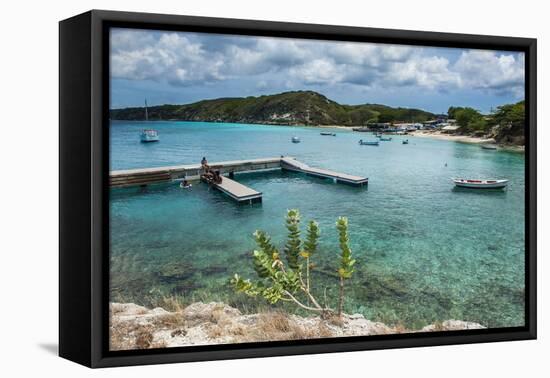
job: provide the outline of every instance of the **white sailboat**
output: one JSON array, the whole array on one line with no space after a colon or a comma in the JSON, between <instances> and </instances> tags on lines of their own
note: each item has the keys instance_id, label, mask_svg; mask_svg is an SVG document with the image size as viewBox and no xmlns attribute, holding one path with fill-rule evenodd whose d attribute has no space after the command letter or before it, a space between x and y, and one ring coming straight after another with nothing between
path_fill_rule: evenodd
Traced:
<instances>
[{"instance_id":1,"label":"white sailboat","mask_svg":"<svg viewBox=\"0 0 550 378\"><path fill-rule=\"evenodd\" d=\"M158 142L159 138L158 131L153 129L143 129L140 136L141 143ZM148 110L147 101L145 98L145 121L148 122Z\"/></svg>"}]
</instances>

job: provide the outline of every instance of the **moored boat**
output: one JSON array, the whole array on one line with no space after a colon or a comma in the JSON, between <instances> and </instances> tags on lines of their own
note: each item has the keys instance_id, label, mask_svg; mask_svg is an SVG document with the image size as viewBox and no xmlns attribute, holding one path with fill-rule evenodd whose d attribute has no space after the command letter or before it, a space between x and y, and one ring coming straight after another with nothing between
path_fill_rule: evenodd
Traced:
<instances>
[{"instance_id":1,"label":"moored boat","mask_svg":"<svg viewBox=\"0 0 550 378\"><path fill-rule=\"evenodd\" d=\"M404 140L403 139L402 144L409 144L409 143L408 139Z\"/></svg>"},{"instance_id":2,"label":"moored boat","mask_svg":"<svg viewBox=\"0 0 550 378\"><path fill-rule=\"evenodd\" d=\"M152 129L143 129L141 133L140 138L141 142L145 143L152 142L158 142L159 140L159 136L157 131Z\"/></svg>"},{"instance_id":3,"label":"moored boat","mask_svg":"<svg viewBox=\"0 0 550 378\"><path fill-rule=\"evenodd\" d=\"M327 136L336 136L336 133L328 132L321 132L320 135Z\"/></svg>"},{"instance_id":4,"label":"moored boat","mask_svg":"<svg viewBox=\"0 0 550 378\"><path fill-rule=\"evenodd\" d=\"M379 145L379 141L364 141L361 139L360 141L359 139L359 144L362 145L368 145L377 146Z\"/></svg>"},{"instance_id":5,"label":"moored boat","mask_svg":"<svg viewBox=\"0 0 550 378\"><path fill-rule=\"evenodd\" d=\"M499 189L507 187L508 180L504 179L470 179L456 178L452 178L452 182L453 181L457 187L469 188L478 189Z\"/></svg>"},{"instance_id":6,"label":"moored boat","mask_svg":"<svg viewBox=\"0 0 550 378\"><path fill-rule=\"evenodd\" d=\"M291 140L292 142L293 143L300 143L301 141L299 137L294 136L294 138L293 136Z\"/></svg>"},{"instance_id":7,"label":"moored boat","mask_svg":"<svg viewBox=\"0 0 550 378\"><path fill-rule=\"evenodd\" d=\"M378 138L381 140L379 141L391 141L392 139L391 137L387 138L383 137Z\"/></svg>"},{"instance_id":8,"label":"moored boat","mask_svg":"<svg viewBox=\"0 0 550 378\"><path fill-rule=\"evenodd\" d=\"M482 149L491 150L497 150L497 146L493 144L482 144L481 147Z\"/></svg>"}]
</instances>

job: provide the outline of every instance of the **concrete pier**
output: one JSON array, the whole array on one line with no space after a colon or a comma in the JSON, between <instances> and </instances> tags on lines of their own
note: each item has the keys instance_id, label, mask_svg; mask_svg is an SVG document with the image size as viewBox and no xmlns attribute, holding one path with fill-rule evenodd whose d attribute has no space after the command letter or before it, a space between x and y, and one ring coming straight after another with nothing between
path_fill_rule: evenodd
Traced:
<instances>
[{"instance_id":1,"label":"concrete pier","mask_svg":"<svg viewBox=\"0 0 550 378\"><path fill-rule=\"evenodd\" d=\"M331 179L337 182L343 183L356 186L362 186L368 184L368 178L364 177L356 176L323 169L311 167L304 163L298 161L292 158L281 158L281 165L282 169L298 172L304 173L308 175L322 178Z\"/></svg>"},{"instance_id":2,"label":"concrete pier","mask_svg":"<svg viewBox=\"0 0 550 378\"><path fill-rule=\"evenodd\" d=\"M343 183L356 186L368 185L368 178L312 167L291 157L270 158L232 161L210 163L210 168L224 176L221 184L213 184L213 187L240 203L262 202L262 193L239 183L233 180L233 173L280 169L288 170L326 179L330 179L337 183ZM110 188L118 188L141 186L162 183L185 179L189 181L200 180L203 172L200 164L185 165L110 171Z\"/></svg>"},{"instance_id":3,"label":"concrete pier","mask_svg":"<svg viewBox=\"0 0 550 378\"><path fill-rule=\"evenodd\" d=\"M112 171L110 173L110 187L128 187L145 184L162 182L184 178L190 181L200 180L200 176L202 172L201 164L193 164L189 165L183 165L133 169ZM219 170L221 175L225 175L234 173L275 169L281 169L281 157L270 158L230 161L209 163L212 170Z\"/></svg>"},{"instance_id":4,"label":"concrete pier","mask_svg":"<svg viewBox=\"0 0 550 378\"><path fill-rule=\"evenodd\" d=\"M221 183L213 183L213 187L227 195L236 201L240 203L250 203L261 202L262 198L262 193L255 190L239 183L227 177L223 177Z\"/></svg>"}]
</instances>

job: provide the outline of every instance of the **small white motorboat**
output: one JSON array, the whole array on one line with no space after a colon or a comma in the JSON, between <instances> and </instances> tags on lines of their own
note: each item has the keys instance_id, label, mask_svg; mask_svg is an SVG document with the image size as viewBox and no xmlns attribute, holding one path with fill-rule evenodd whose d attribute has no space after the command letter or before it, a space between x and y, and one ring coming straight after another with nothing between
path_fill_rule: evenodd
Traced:
<instances>
[{"instance_id":1,"label":"small white motorboat","mask_svg":"<svg viewBox=\"0 0 550 378\"><path fill-rule=\"evenodd\" d=\"M482 144L481 147L482 149L491 150L497 150L497 146L493 144Z\"/></svg>"},{"instance_id":2,"label":"small white motorboat","mask_svg":"<svg viewBox=\"0 0 550 378\"><path fill-rule=\"evenodd\" d=\"M152 142L158 142L159 140L159 136L157 131L152 129L145 129L143 130L142 130L140 138L141 142L145 143Z\"/></svg>"},{"instance_id":3,"label":"small white motorboat","mask_svg":"<svg viewBox=\"0 0 550 378\"><path fill-rule=\"evenodd\" d=\"M507 187L508 180L504 179L498 180L500 179L471 179L453 178L452 180L457 187L469 188L478 189L499 189Z\"/></svg>"},{"instance_id":4,"label":"small white motorboat","mask_svg":"<svg viewBox=\"0 0 550 378\"><path fill-rule=\"evenodd\" d=\"M292 142L293 143L300 143L301 141L299 137L294 136L294 138L293 136L291 140Z\"/></svg>"}]
</instances>

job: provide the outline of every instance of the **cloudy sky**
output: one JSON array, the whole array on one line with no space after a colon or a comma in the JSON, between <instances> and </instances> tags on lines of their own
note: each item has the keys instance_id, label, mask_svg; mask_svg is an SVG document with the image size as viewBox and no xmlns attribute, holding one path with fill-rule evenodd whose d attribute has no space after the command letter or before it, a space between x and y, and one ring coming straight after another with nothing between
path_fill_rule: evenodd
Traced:
<instances>
[{"instance_id":1,"label":"cloudy sky","mask_svg":"<svg viewBox=\"0 0 550 378\"><path fill-rule=\"evenodd\" d=\"M292 90L314 90L342 104L380 103L393 106L416 107L435 112L446 112L449 106L471 106L485 112L501 104L518 101L524 98L524 53L394 45L223 35L180 32L163 32L128 29L111 29L111 108L142 106L146 97L149 104L182 104L210 98L252 96L277 93Z\"/></svg>"}]
</instances>

